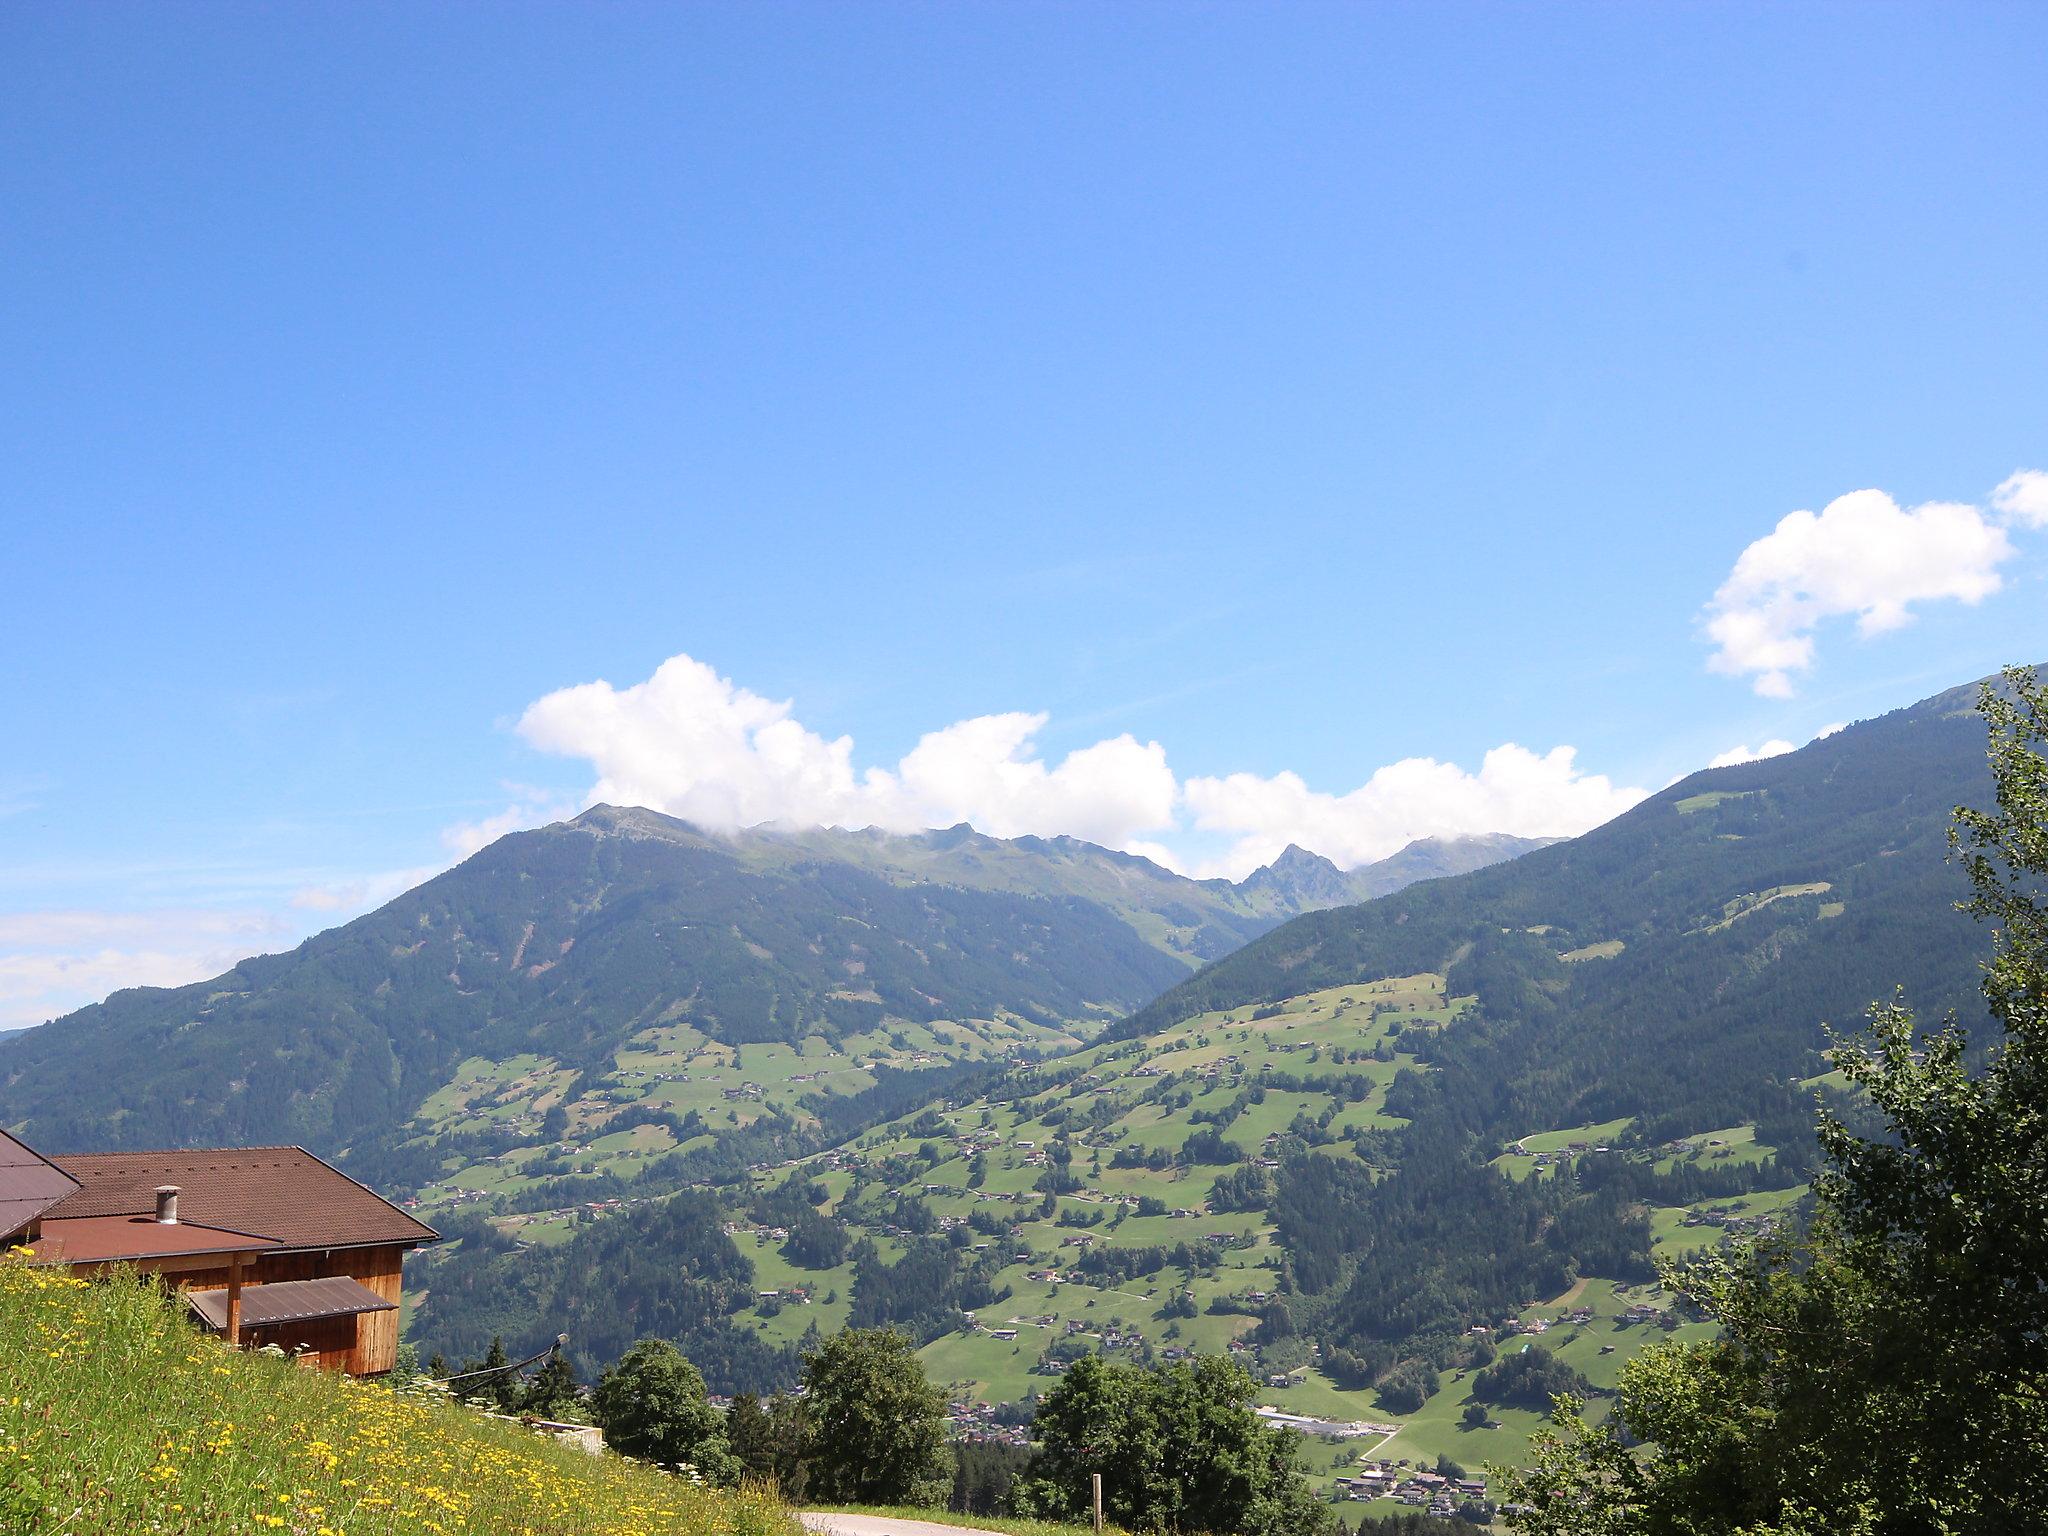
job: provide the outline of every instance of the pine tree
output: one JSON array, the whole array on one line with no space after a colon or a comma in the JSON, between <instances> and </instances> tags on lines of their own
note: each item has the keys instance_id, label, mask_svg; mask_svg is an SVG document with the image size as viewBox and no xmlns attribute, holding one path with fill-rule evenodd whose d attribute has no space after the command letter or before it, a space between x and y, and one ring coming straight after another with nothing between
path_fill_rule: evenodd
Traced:
<instances>
[{"instance_id":1,"label":"pine tree","mask_svg":"<svg viewBox=\"0 0 2048 1536\"><path fill-rule=\"evenodd\" d=\"M754 1393L740 1393L735 1396L726 1417L726 1436L729 1448L746 1476L765 1483L773 1480L775 1475L776 1450L772 1420Z\"/></svg>"}]
</instances>

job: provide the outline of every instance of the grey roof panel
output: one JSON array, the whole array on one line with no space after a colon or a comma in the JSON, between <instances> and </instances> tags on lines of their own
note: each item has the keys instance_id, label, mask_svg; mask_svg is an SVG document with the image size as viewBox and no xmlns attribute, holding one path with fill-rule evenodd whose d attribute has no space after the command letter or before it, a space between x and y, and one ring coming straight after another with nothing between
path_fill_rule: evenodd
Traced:
<instances>
[{"instance_id":1,"label":"grey roof panel","mask_svg":"<svg viewBox=\"0 0 2048 1536\"><path fill-rule=\"evenodd\" d=\"M244 1286L241 1292L241 1325L244 1329L396 1309L396 1305L349 1277L331 1277ZM212 1329L225 1330L228 1294L224 1289L188 1292L189 1305Z\"/></svg>"}]
</instances>

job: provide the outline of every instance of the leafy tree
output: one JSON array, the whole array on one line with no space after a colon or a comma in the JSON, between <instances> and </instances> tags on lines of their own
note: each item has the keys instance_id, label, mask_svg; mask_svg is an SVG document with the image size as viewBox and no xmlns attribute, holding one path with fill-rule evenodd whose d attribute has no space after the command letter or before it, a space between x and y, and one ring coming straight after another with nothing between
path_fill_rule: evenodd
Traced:
<instances>
[{"instance_id":1,"label":"leafy tree","mask_svg":"<svg viewBox=\"0 0 2048 1536\"><path fill-rule=\"evenodd\" d=\"M1229 1164L1241 1161L1245 1155L1242 1150L1212 1127L1204 1127L1189 1134L1182 1144L1181 1158L1191 1165L1208 1164Z\"/></svg>"},{"instance_id":2,"label":"leafy tree","mask_svg":"<svg viewBox=\"0 0 2048 1536\"><path fill-rule=\"evenodd\" d=\"M1105 1513L1132 1530L1235 1533L1239 1536L1306 1536L1331 1530L1334 1518L1295 1467L1294 1432L1261 1423L1253 1411L1257 1388L1242 1367L1223 1358L1204 1356L1155 1370L1086 1358L1075 1365L1040 1405L1034 1424L1043 1448L1026 1493L1037 1513L1077 1520L1089 1509L1092 1475L1103 1475Z\"/></svg>"},{"instance_id":3,"label":"leafy tree","mask_svg":"<svg viewBox=\"0 0 2048 1536\"><path fill-rule=\"evenodd\" d=\"M739 1469L727 1445L723 1419L708 1401L704 1384L696 1368L666 1341L653 1339L638 1341L598 1382L591 1402L608 1444L620 1452L669 1466L691 1465L710 1483L736 1483Z\"/></svg>"},{"instance_id":4,"label":"leafy tree","mask_svg":"<svg viewBox=\"0 0 2048 1536\"><path fill-rule=\"evenodd\" d=\"M937 1506L943 1503L952 1480L952 1466L945 1449L944 1394L930 1383L908 1337L892 1329L848 1330L839 1333L804 1359L805 1404L811 1420L808 1488L813 1497L835 1502Z\"/></svg>"},{"instance_id":5,"label":"leafy tree","mask_svg":"<svg viewBox=\"0 0 2048 1536\"><path fill-rule=\"evenodd\" d=\"M1389 1412L1400 1414L1417 1412L1440 1388L1440 1377L1433 1367L1422 1359L1412 1359L1395 1366L1379 1383L1379 1401Z\"/></svg>"},{"instance_id":6,"label":"leafy tree","mask_svg":"<svg viewBox=\"0 0 2048 1536\"><path fill-rule=\"evenodd\" d=\"M1806 1240L1770 1239L1703 1260L1673 1278L1723 1329L1714 1342L1649 1349L1624 1370L1618 1419L1629 1434L1655 1444L1639 1458L1612 1426L1587 1426L1575 1399L1561 1403L1532 1468L1507 1480L1520 1531L1630 1536L1845 1532L1861 1535L2038 1529L2048 1499L2048 947L2048 692L2030 672L2008 670L2004 690L1983 690L1997 810L1958 810L1951 839L1975 893L1964 909L1992 925L1993 953L1982 991L2002 1034L1979 1055L1955 1017L1924 1034L1900 1001L1874 1007L1866 1036L1837 1040L1830 1057L1882 1117L1887 1135L1868 1140L1824 1110L1819 1131L1827 1163L1814 1183L1819 1213Z\"/></svg>"}]
</instances>

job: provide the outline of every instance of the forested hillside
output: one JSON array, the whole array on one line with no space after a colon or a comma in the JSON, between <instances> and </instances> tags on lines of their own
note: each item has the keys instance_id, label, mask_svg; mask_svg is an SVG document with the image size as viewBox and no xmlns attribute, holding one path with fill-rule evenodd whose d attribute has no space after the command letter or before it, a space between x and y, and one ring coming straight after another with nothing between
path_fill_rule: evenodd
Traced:
<instances>
[{"instance_id":1,"label":"forested hillside","mask_svg":"<svg viewBox=\"0 0 2048 1536\"><path fill-rule=\"evenodd\" d=\"M727 1185L722 1204L756 1292L729 1319L760 1342L763 1368L810 1330L889 1322L913 1331L933 1371L969 1395L1009 1401L1037 1393L1079 1353L1231 1349L1253 1364L1279 1407L1399 1426L1399 1455L1514 1458L1557 1382L1609 1387L1640 1340L1688 1328L1682 1303L1656 1295L1653 1261L1795 1211L1812 1161L1814 1092L1826 1090L1823 1020L1854 1028L1867 1004L1902 986L1923 1010L1977 1012L1981 933L1952 909L1964 883L1944 858L1951 809L1988 798L1984 725L1961 689L1774 759L1692 776L1603 829L1503 865L1292 921L1168 992L1091 1044L917 1106L835 1148ZM507 1205L439 1262L424 1337L476 1348L494 1329L541 1337L632 1246L641 1217L535 1213ZM1502 1330L1539 1330L1556 1359L1491 1371ZM516 1310L497 1304L524 1262L547 1280L521 1333ZM705 1334L718 1363L743 1359L730 1336ZM629 1305L667 1306L651 1270L650 1288Z\"/></svg>"},{"instance_id":2,"label":"forested hillside","mask_svg":"<svg viewBox=\"0 0 2048 1536\"><path fill-rule=\"evenodd\" d=\"M1533 844L1481 839L1423 846L1349 875L1305 854L1243 886L1185 879L1144 860L1065 838L1001 841L961 828L919 835L763 829L723 838L651 812L598 807L569 822L509 836L366 917L192 987L130 990L44 1027L0 1039L0 1118L51 1150L274 1142L306 1144L399 1194L488 1162L488 1183L634 1176L665 1155L722 1141L725 1162L823 1139L935 1091L961 1063L1066 1047L1294 911L1419 869L1502 858Z\"/></svg>"}]
</instances>

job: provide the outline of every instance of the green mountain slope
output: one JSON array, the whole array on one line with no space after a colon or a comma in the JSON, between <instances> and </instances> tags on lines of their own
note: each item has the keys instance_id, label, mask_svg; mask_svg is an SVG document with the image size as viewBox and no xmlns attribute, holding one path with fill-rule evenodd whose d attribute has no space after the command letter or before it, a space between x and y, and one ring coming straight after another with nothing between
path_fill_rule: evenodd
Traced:
<instances>
[{"instance_id":1,"label":"green mountain slope","mask_svg":"<svg viewBox=\"0 0 2048 1536\"><path fill-rule=\"evenodd\" d=\"M133 990L0 1044L0 1117L51 1149L285 1141L348 1155L357 1174L408 1189L478 1164L495 1187L534 1165L532 1178L639 1172L645 1159L724 1140L760 1120L776 1133L818 1120L805 1099L863 1100L883 1083L977 1059L1069 1044L1314 900L1275 878L1253 891L1181 878L1147 861L1067 839L992 840L963 827L915 836L767 829L721 838L652 812L598 807L567 823L512 835L366 917L193 987ZM1471 857L1503 857L1513 846L1485 843Z\"/></svg>"},{"instance_id":2,"label":"green mountain slope","mask_svg":"<svg viewBox=\"0 0 2048 1536\"><path fill-rule=\"evenodd\" d=\"M1043 1389L1072 1351L1239 1347L1285 1409L1397 1427L1387 1455L1476 1461L1518 1455L1542 1405L1480 1371L1504 1328L1524 1328L1596 1388L1611 1386L1638 1340L1690 1327L1674 1299L1655 1295L1651 1256L1703 1245L1796 1208L1808 1165L1823 1019L1852 1026L1867 1003L1901 985L1921 1008L1976 1010L1980 932L1949 908L1963 884L1943 858L1950 809L1987 798L1983 728L1961 689L1775 759L1696 775L1600 830L1505 864L1285 923L1067 1055L1014 1070L727 1190L724 1206L761 1298L729 1315L733 1330L785 1350L809 1329L888 1321L914 1330L933 1370L968 1394L1008 1400ZM439 1261L423 1336L467 1346L522 1318L477 1304L531 1273L526 1327L539 1334L617 1266L630 1227L598 1212L507 1212Z\"/></svg>"},{"instance_id":3,"label":"green mountain slope","mask_svg":"<svg viewBox=\"0 0 2048 1536\"><path fill-rule=\"evenodd\" d=\"M1962 884L1944 860L1950 810L1989 795L1982 726L1967 687L1847 729L1783 757L1695 774L1587 835L1454 880L1417 884L1384 901L1297 918L1168 992L1111 1029L1130 1038L1199 1012L1262 1001L1364 976L1468 966L1490 1014L1526 1022L1564 1016L1582 1049L1552 1063L1529 1062L1493 1092L1523 1098L1529 1115L1575 1124L1655 1101L1687 1103L1677 1083L1709 1092L1690 1112L1704 1124L1719 1112L1716 1081L1738 1096L1762 1073L1802 1076L1816 1070L1817 1020L1853 1023L1867 1002L1902 985L1926 1007L1976 1006L1972 927L1949 909Z\"/></svg>"}]
</instances>

